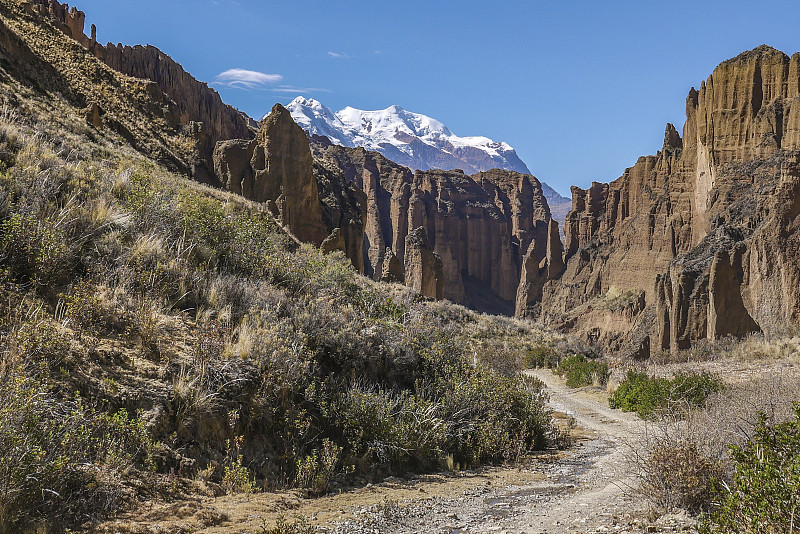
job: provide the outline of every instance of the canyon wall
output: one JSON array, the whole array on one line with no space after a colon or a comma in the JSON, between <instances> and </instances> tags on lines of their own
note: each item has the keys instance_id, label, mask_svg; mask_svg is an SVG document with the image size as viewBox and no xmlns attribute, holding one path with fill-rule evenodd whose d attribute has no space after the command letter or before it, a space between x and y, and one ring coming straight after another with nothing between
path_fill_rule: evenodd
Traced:
<instances>
[{"instance_id":1,"label":"canyon wall","mask_svg":"<svg viewBox=\"0 0 800 534\"><path fill-rule=\"evenodd\" d=\"M798 151L800 147L800 54L789 56L763 45L719 65L698 90L692 88L686 100L686 119L682 136L668 123L662 149L654 156L642 157L614 183L594 183L589 189L572 188L573 204L565 225L566 270L560 278L545 284L541 305L540 318L568 330L579 326L588 309L601 308L611 290L627 294L633 304L643 294L643 302L634 306L637 318L620 319L618 333L594 332L595 336L619 342L611 348L622 349L622 342L668 350L686 348L695 340L731 335L738 336L800 322L798 203ZM648 340L621 336L625 330L638 332ZM612 319L607 330L615 330Z\"/></svg>"},{"instance_id":2,"label":"canyon wall","mask_svg":"<svg viewBox=\"0 0 800 534\"><path fill-rule=\"evenodd\" d=\"M484 311L534 318L637 357L646 357L651 350L679 350L698 340L776 331L800 321L800 59L763 45L720 64L699 88L688 91L684 129L667 124L661 151L641 158L616 181L572 189L572 206L564 222L564 249L539 182L528 174L495 170L469 175L457 170L410 171L375 152L332 145L323 138L308 139L280 107L276 108L256 137L254 124L156 48L97 44L95 27L85 36L85 14L55 0L30 0L19 4L29 19L52 21L45 33L33 35L29 21L7 12L0 43L23 79L36 78L13 59L29 55L43 65L40 88L57 91L85 108L86 123L97 129L109 127L134 146L170 166L190 173L198 180L223 186L267 205L298 237L330 251L342 250L358 270L371 278L406 282L432 298L445 298ZM54 45L56 33L73 45Z\"/></svg>"},{"instance_id":3,"label":"canyon wall","mask_svg":"<svg viewBox=\"0 0 800 534\"><path fill-rule=\"evenodd\" d=\"M423 248L430 248L441 260L443 275L442 297L481 310L512 314L514 310L524 254L535 243L537 265L547 254L550 213L540 182L530 175L497 169L469 176L458 170L449 171L435 170L412 172L376 152L333 145L325 137L311 136L315 158L322 166L341 170L347 183L360 188L366 197L363 244L363 272L377 281L389 273L389 278L397 278L397 269L388 265L387 261L394 258L408 270L407 236L420 228L425 234L412 240Z\"/></svg>"}]
</instances>

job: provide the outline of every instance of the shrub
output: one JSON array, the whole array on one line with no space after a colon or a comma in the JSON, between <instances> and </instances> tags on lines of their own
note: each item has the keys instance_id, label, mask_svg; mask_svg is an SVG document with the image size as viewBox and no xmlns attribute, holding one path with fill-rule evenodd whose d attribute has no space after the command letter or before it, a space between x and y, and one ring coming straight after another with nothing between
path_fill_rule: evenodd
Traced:
<instances>
[{"instance_id":1,"label":"shrub","mask_svg":"<svg viewBox=\"0 0 800 534\"><path fill-rule=\"evenodd\" d=\"M694 441L687 439L675 439L671 436L664 434L652 443L641 460L639 473L641 485L639 489L654 505L662 510L684 509L694 513L708 510L713 496L723 479L725 472L725 466L720 460L709 457L703 453Z\"/></svg>"},{"instance_id":2,"label":"shrub","mask_svg":"<svg viewBox=\"0 0 800 534\"><path fill-rule=\"evenodd\" d=\"M229 439L227 446L228 450L228 454L226 458L222 480L222 485L229 494L238 493L253 493L256 489L256 484L249 470L243 463L243 457L241 453L242 436L237 436L233 441L232 445ZM229 414L229 418L238 419L238 414Z\"/></svg>"},{"instance_id":3,"label":"shrub","mask_svg":"<svg viewBox=\"0 0 800 534\"><path fill-rule=\"evenodd\" d=\"M556 374L566 377L566 386L576 388L594 384L595 385L606 385L610 373L606 363L587 359L583 354L575 354L564 359L559 363L555 370Z\"/></svg>"},{"instance_id":4,"label":"shrub","mask_svg":"<svg viewBox=\"0 0 800 534\"><path fill-rule=\"evenodd\" d=\"M294 522L289 522L284 516L280 516L274 527L268 527L265 520L261 528L262 529L260 534L315 534L320 530L310 524L304 516L298 516Z\"/></svg>"},{"instance_id":5,"label":"shrub","mask_svg":"<svg viewBox=\"0 0 800 534\"><path fill-rule=\"evenodd\" d=\"M317 496L325 494L329 491L331 482L337 470L341 455L342 449L328 439L323 439L322 449L312 451L312 453L301 460L298 460L296 469L297 473L295 482L296 486L303 489L310 495Z\"/></svg>"},{"instance_id":6,"label":"shrub","mask_svg":"<svg viewBox=\"0 0 800 534\"><path fill-rule=\"evenodd\" d=\"M795 404L795 419L772 425L768 424L766 415L762 415L753 437L743 446L732 446L731 451L735 472L732 482L721 496L720 506L710 517L703 530L708 533L738 533L793 532L800 521L800 438L800 404Z\"/></svg>"},{"instance_id":7,"label":"shrub","mask_svg":"<svg viewBox=\"0 0 800 534\"><path fill-rule=\"evenodd\" d=\"M620 409L627 412L633 411L643 418L651 418L659 411L672 407L683 407L687 408L703 406L709 394L719 391L724 387L720 378L705 372L697 374L687 373L679 373L672 379L656 377L649 377L644 373L629 371L625 379L619 386L609 400L610 407Z\"/></svg>"},{"instance_id":8,"label":"shrub","mask_svg":"<svg viewBox=\"0 0 800 534\"><path fill-rule=\"evenodd\" d=\"M523 359L524 368L545 368L552 369L558 366L560 355L552 348L544 344L540 344L528 350Z\"/></svg>"},{"instance_id":9,"label":"shrub","mask_svg":"<svg viewBox=\"0 0 800 534\"><path fill-rule=\"evenodd\" d=\"M115 329L123 331L126 322L124 317L114 310L103 298L101 288L87 281L83 280L74 285L71 292L59 295L63 311L64 318L68 321L68 325L75 331L80 339L83 335L92 336L97 336L110 330Z\"/></svg>"},{"instance_id":10,"label":"shrub","mask_svg":"<svg viewBox=\"0 0 800 534\"><path fill-rule=\"evenodd\" d=\"M150 468L152 445L142 425L129 417L127 413L106 414L86 405L81 399L61 400L49 393L44 383L17 373L0 382L0 532L23 532L26 526L42 521L59 528L77 525L96 516L114 511L122 505L126 497L121 481L131 467Z\"/></svg>"},{"instance_id":11,"label":"shrub","mask_svg":"<svg viewBox=\"0 0 800 534\"><path fill-rule=\"evenodd\" d=\"M73 252L68 245L70 243L57 221L47 220L40 221L33 217L27 217L15 212L7 220L0 222L0 266L4 271L4 277L15 283L29 284L46 291L50 286L65 283L74 262Z\"/></svg>"}]
</instances>

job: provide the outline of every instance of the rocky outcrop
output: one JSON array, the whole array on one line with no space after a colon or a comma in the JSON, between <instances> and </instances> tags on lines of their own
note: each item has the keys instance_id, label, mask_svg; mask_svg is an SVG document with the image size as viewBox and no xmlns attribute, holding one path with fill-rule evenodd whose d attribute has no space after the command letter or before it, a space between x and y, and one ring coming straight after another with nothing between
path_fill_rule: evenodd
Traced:
<instances>
[{"instance_id":1,"label":"rocky outcrop","mask_svg":"<svg viewBox=\"0 0 800 534\"><path fill-rule=\"evenodd\" d=\"M761 330L749 313L744 304L741 293L741 287L744 281L744 275L742 265L742 256L746 247L742 244L738 244L731 250L722 250L716 254L710 268L709 283L708 321L707 338L713 341L726 336L733 336L740 337Z\"/></svg>"},{"instance_id":2,"label":"rocky outcrop","mask_svg":"<svg viewBox=\"0 0 800 534\"><path fill-rule=\"evenodd\" d=\"M543 286L546 279L540 273L539 261L537 261L538 254L536 248L536 242L532 241L523 259L520 278L515 301L515 315L518 317L527 317L536 316L538 311L536 307L541 302Z\"/></svg>"},{"instance_id":3,"label":"rocky outcrop","mask_svg":"<svg viewBox=\"0 0 800 534\"><path fill-rule=\"evenodd\" d=\"M393 252L391 249L387 248L385 252L382 274L380 280L389 283L402 283L405 281L404 268L399 259Z\"/></svg>"},{"instance_id":4,"label":"rocky outcrop","mask_svg":"<svg viewBox=\"0 0 800 534\"><path fill-rule=\"evenodd\" d=\"M27 12L32 14L37 13L42 16L49 16L61 31L78 42L86 48L89 48L92 42L84 33L85 21L85 13L74 7L70 9L67 3L62 4L56 0L24 0L23 6ZM92 27L92 35L95 36L96 28Z\"/></svg>"},{"instance_id":5,"label":"rocky outcrop","mask_svg":"<svg viewBox=\"0 0 800 534\"><path fill-rule=\"evenodd\" d=\"M545 282L559 278L563 273L565 269L562 244L560 238L558 223L551 218L548 222L544 258L540 260L541 255L537 250L537 241L532 241L523 259L519 285L516 292L515 315L519 317L536 317L539 313L539 304L542 299Z\"/></svg>"},{"instance_id":6,"label":"rocky outcrop","mask_svg":"<svg viewBox=\"0 0 800 534\"><path fill-rule=\"evenodd\" d=\"M408 228L423 227L428 235L433 249L442 259L445 280L444 297L483 311L512 314L521 272L523 252L535 241L538 261L545 255L549 212L538 181L531 176L510 171L496 170L479 173L471 177L458 170L452 171L417 171L411 184L396 192L392 199L394 212L407 213Z\"/></svg>"},{"instance_id":7,"label":"rocky outcrop","mask_svg":"<svg viewBox=\"0 0 800 534\"><path fill-rule=\"evenodd\" d=\"M405 239L405 283L425 297L437 299L442 299L444 294L444 287L445 283L442 260L431 248L425 231L421 226L410 232Z\"/></svg>"},{"instance_id":8,"label":"rocky outcrop","mask_svg":"<svg viewBox=\"0 0 800 534\"><path fill-rule=\"evenodd\" d=\"M322 209L323 222L330 231L340 236L340 248L350 260L353 265L360 273L364 273L364 223L367 213L367 197L355 184L349 182L340 168L315 159L314 164L314 176L317 182Z\"/></svg>"},{"instance_id":9,"label":"rocky outcrop","mask_svg":"<svg viewBox=\"0 0 800 534\"><path fill-rule=\"evenodd\" d=\"M322 211L317 184L313 172L313 160L306 136L302 129L295 124L287 110L277 103L270 114L263 122L256 140L235 140L218 143L214 152L214 165L216 172L228 189L257 202L267 202L275 214L292 232L299 239L319 246L330 233L322 221Z\"/></svg>"},{"instance_id":10,"label":"rocky outcrop","mask_svg":"<svg viewBox=\"0 0 800 534\"><path fill-rule=\"evenodd\" d=\"M673 350L685 348L698 339L744 334L780 324L798 323L800 307L796 211L797 157L800 141L800 53L790 57L764 45L721 64L698 90L691 89L686 101L686 120L682 137L672 124L666 126L663 148L654 156L642 157L616 181L606 184L594 183L587 191L573 186L573 205L565 224L566 267L563 275L543 288L541 317L557 325L571 311L613 288L644 292L650 332L653 348Z\"/></svg>"}]
</instances>

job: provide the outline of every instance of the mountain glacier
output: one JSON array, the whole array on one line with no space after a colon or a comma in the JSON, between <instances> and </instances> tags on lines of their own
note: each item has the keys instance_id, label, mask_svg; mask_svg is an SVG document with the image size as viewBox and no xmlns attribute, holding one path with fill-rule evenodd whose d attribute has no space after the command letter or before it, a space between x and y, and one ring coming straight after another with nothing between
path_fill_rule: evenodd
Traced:
<instances>
[{"instance_id":1,"label":"mountain glacier","mask_svg":"<svg viewBox=\"0 0 800 534\"><path fill-rule=\"evenodd\" d=\"M496 142L486 137L460 137L454 134L442 123L428 116L407 111L396 105L382 110L366 111L350 107L334 112L315 99L297 97L287 107L296 123L309 133L326 136L335 144L351 147L359 146L379 152L388 158L413 170L427 170L432 168L449 169L459 168L470 174L495 168L501 168L530 174L529 170L510 145L503 142Z\"/></svg>"}]
</instances>

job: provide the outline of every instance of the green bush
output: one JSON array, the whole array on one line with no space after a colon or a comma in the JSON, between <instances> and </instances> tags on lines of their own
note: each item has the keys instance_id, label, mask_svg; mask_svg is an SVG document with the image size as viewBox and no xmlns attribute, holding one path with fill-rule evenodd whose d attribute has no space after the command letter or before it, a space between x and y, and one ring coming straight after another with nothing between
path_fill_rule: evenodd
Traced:
<instances>
[{"instance_id":1,"label":"green bush","mask_svg":"<svg viewBox=\"0 0 800 534\"><path fill-rule=\"evenodd\" d=\"M280 516L274 527L268 527L265 520L263 526L262 524L260 534L314 534L320 531L315 527L303 516L297 516L294 522L289 522L284 516Z\"/></svg>"},{"instance_id":2,"label":"green bush","mask_svg":"<svg viewBox=\"0 0 800 534\"><path fill-rule=\"evenodd\" d=\"M610 373L606 363L588 359L583 355L579 354L575 354L560 361L555 370L556 374L566 377L566 386L576 388L594 384L595 385L606 385Z\"/></svg>"},{"instance_id":3,"label":"green bush","mask_svg":"<svg viewBox=\"0 0 800 534\"><path fill-rule=\"evenodd\" d=\"M545 368L552 369L558 366L560 356L556 350L544 344L540 344L528 350L523 358L523 365L527 368Z\"/></svg>"},{"instance_id":4,"label":"green bush","mask_svg":"<svg viewBox=\"0 0 800 534\"><path fill-rule=\"evenodd\" d=\"M769 426L766 416L762 415L753 437L743 447L731 446L731 454L735 470L733 481L721 496L720 506L709 518L703 529L707 533L753 534L758 533L787 533L796 531L800 522L800 404L795 404L794 420Z\"/></svg>"},{"instance_id":5,"label":"green bush","mask_svg":"<svg viewBox=\"0 0 800 534\"><path fill-rule=\"evenodd\" d=\"M150 469L152 445L145 429L123 411L108 415L88 406L79 398L64 400L52 395L42 382L17 373L5 377L0 383L0 532L20 532L33 523L44 521L57 529L82 523L99 515L119 508L127 498L122 479L131 476L130 467Z\"/></svg>"},{"instance_id":6,"label":"green bush","mask_svg":"<svg viewBox=\"0 0 800 534\"><path fill-rule=\"evenodd\" d=\"M0 264L1 276L12 282L23 284L30 284L39 289L47 291L52 285L64 284L74 263L73 252L68 245L70 242L57 221L45 219L41 221L33 217L28 217L15 213L0 223Z\"/></svg>"},{"instance_id":7,"label":"green bush","mask_svg":"<svg viewBox=\"0 0 800 534\"><path fill-rule=\"evenodd\" d=\"M296 486L305 490L308 495L317 496L327 493L339 466L342 449L328 439L324 439L320 450L315 450L309 455L302 459L297 461L296 472Z\"/></svg>"},{"instance_id":8,"label":"green bush","mask_svg":"<svg viewBox=\"0 0 800 534\"><path fill-rule=\"evenodd\" d=\"M723 386L722 380L707 372L695 374L691 373L680 373L671 379L656 377L650 377L643 373L629 371L625 379L619 386L609 400L610 407L629 412L633 411L643 418L653 417L659 411L670 408L689 408L703 406L709 394L722 390Z\"/></svg>"}]
</instances>

